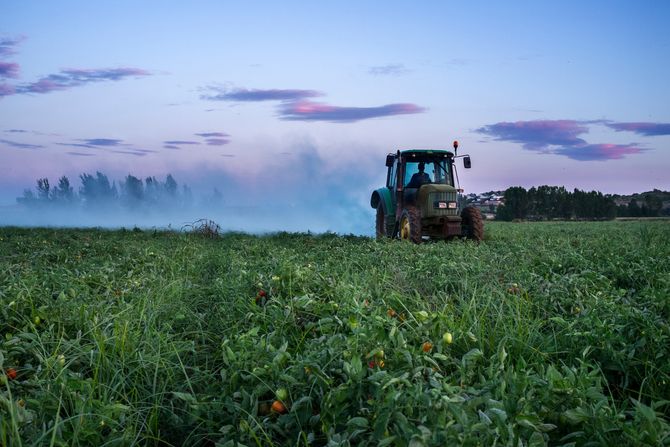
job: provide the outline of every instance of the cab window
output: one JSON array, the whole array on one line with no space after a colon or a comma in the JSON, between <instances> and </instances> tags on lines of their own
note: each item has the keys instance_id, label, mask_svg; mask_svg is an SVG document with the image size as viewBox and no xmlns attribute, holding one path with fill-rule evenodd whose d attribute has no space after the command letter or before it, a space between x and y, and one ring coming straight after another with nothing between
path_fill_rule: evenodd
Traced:
<instances>
[{"instance_id":1,"label":"cab window","mask_svg":"<svg viewBox=\"0 0 670 447\"><path fill-rule=\"evenodd\" d=\"M449 165L446 160L439 160L441 161L428 162L430 161L424 162L424 172L428 177L430 183L445 184L453 184L451 181L451 175L449 169ZM419 173L419 162L412 161L406 163L405 172L404 185L406 188L414 175Z\"/></svg>"},{"instance_id":2,"label":"cab window","mask_svg":"<svg viewBox=\"0 0 670 447\"><path fill-rule=\"evenodd\" d=\"M397 165L398 165L397 161L388 169L387 186L388 188L392 190L395 188L397 173Z\"/></svg>"}]
</instances>

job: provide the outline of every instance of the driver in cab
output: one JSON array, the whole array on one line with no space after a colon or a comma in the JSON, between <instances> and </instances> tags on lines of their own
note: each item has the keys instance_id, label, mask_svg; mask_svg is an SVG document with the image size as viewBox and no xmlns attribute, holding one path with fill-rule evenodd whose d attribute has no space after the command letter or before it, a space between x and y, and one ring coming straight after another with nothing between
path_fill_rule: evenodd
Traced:
<instances>
[{"instance_id":1,"label":"driver in cab","mask_svg":"<svg viewBox=\"0 0 670 447\"><path fill-rule=\"evenodd\" d=\"M422 185L426 183L430 183L431 181L430 176L424 172L425 168L425 162L419 162L418 167L418 173L413 174L409 182L406 187L409 188L418 188Z\"/></svg>"}]
</instances>

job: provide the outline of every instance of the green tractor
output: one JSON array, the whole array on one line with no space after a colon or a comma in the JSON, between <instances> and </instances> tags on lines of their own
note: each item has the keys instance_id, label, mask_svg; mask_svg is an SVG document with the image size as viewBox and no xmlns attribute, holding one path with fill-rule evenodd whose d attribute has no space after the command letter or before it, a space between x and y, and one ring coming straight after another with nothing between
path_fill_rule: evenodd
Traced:
<instances>
[{"instance_id":1,"label":"green tractor","mask_svg":"<svg viewBox=\"0 0 670 447\"><path fill-rule=\"evenodd\" d=\"M376 238L398 238L420 244L425 239L448 239L463 237L478 241L483 240L483 222L481 213L477 208L469 206L459 210L458 195L462 190L457 189L458 176L454 164L455 158L463 158L464 167L470 169L471 163L469 155L457 156L458 142L454 141L454 152L443 150L406 150L387 155L386 162L388 169L386 186L375 190L371 197L371 206L376 209Z\"/></svg>"}]
</instances>

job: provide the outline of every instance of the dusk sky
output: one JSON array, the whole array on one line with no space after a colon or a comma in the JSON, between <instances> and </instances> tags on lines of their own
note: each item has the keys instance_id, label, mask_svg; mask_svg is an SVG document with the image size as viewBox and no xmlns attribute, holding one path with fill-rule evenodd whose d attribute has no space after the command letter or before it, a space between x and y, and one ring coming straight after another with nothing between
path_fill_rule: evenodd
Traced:
<instances>
[{"instance_id":1,"label":"dusk sky","mask_svg":"<svg viewBox=\"0 0 670 447\"><path fill-rule=\"evenodd\" d=\"M386 153L405 148L450 148L452 140L459 139L461 152L472 155L473 169L458 172L466 193L547 184L613 193L629 193L670 188L670 1L609 1L403 2L386 0L341 2L123 1L7 1L0 3L0 205L9 205L39 178L68 175L77 189L79 173L101 171L117 181L127 175L164 177L168 172L197 191L218 186L229 203L268 197L290 193L297 202L305 195L338 197L327 189L340 189L347 202L368 206L371 189L384 185Z\"/></svg>"}]
</instances>

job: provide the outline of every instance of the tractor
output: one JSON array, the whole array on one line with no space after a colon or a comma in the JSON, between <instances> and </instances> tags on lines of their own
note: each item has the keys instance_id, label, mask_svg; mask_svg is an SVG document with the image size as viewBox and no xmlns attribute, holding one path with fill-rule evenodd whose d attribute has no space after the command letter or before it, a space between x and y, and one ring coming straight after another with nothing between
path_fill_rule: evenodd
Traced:
<instances>
[{"instance_id":1,"label":"tractor","mask_svg":"<svg viewBox=\"0 0 670 447\"><path fill-rule=\"evenodd\" d=\"M471 161L469 155L457 156L458 142L454 141L454 151L418 149L403 150L388 154L386 158L387 174L386 186L375 190L371 197L371 206L376 209L376 238L398 238L418 243L426 239L436 240L446 240L463 237L477 241L483 240L483 226L482 215L476 207L468 206L459 211L458 193L463 191L458 188L458 177L454 162L456 158L462 158L465 169L471 168Z\"/></svg>"}]
</instances>

